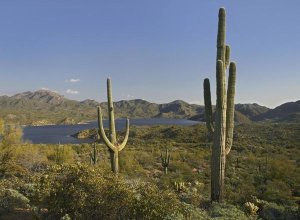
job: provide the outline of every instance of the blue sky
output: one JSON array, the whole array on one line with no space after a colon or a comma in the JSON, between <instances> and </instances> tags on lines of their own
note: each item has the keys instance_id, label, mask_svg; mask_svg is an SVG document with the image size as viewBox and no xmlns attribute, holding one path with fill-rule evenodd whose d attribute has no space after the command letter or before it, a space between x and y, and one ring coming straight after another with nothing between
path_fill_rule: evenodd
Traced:
<instances>
[{"instance_id":1,"label":"blue sky","mask_svg":"<svg viewBox=\"0 0 300 220\"><path fill-rule=\"evenodd\" d=\"M296 0L281 1L277 0L228 1L194 0L76 0L1 0L0 8L0 95L10 95L20 92L45 88L57 91L69 98L79 100L90 98L99 101L106 101L106 77L112 77L114 100L141 98L153 102L162 103L180 99L194 103L203 103L203 78L210 77L212 86L215 82L215 68L217 21L218 7L225 7L227 12L227 43L231 45L231 59L237 62L237 74L236 103L257 103L272 107L288 101L300 100L300 16L299 12L300 1ZM215 89L213 85L211 93L215 94Z\"/></svg>"}]
</instances>

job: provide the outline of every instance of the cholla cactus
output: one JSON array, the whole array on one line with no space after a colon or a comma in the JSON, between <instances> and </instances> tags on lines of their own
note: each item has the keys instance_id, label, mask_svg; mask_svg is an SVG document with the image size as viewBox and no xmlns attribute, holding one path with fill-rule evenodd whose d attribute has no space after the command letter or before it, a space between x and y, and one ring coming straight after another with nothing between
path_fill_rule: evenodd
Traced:
<instances>
[{"instance_id":1,"label":"cholla cactus","mask_svg":"<svg viewBox=\"0 0 300 220\"><path fill-rule=\"evenodd\" d=\"M257 215L257 213L259 209L259 207L257 207L254 203L250 202L246 202L244 205L245 208L247 213L249 213L251 215Z\"/></svg>"},{"instance_id":2,"label":"cholla cactus","mask_svg":"<svg viewBox=\"0 0 300 220\"><path fill-rule=\"evenodd\" d=\"M211 201L222 201L223 197L224 180L226 155L230 152L232 146L234 121L234 99L235 93L236 71L236 66L234 62L230 62L230 47L225 44L226 26L225 17L226 17L224 8L220 8L219 13L218 33L217 40L217 58L216 65L217 97L215 117L213 121L213 117L211 99L210 84L209 79L204 79L204 91L205 113L206 124L210 135L213 139L211 170ZM226 70L229 65L229 72L228 87L226 92Z\"/></svg>"},{"instance_id":3,"label":"cholla cactus","mask_svg":"<svg viewBox=\"0 0 300 220\"><path fill-rule=\"evenodd\" d=\"M163 156L161 152L161 161L162 167L164 168L164 172L166 176L168 172L168 168L170 160L170 155L168 150L166 147L165 151L165 155Z\"/></svg>"},{"instance_id":4,"label":"cholla cactus","mask_svg":"<svg viewBox=\"0 0 300 220\"><path fill-rule=\"evenodd\" d=\"M71 220L71 217L67 214L66 214L60 219L63 220Z\"/></svg>"},{"instance_id":5,"label":"cholla cactus","mask_svg":"<svg viewBox=\"0 0 300 220\"><path fill-rule=\"evenodd\" d=\"M176 182L175 180L174 184L176 191L179 192L183 191L185 187L185 183L183 182Z\"/></svg>"}]
</instances>

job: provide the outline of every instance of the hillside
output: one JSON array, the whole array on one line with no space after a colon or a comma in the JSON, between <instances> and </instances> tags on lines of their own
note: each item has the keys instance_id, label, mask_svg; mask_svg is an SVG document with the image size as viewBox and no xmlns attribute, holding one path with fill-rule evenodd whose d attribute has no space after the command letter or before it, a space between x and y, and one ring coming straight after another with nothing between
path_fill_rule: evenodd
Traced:
<instances>
[{"instance_id":1,"label":"hillside","mask_svg":"<svg viewBox=\"0 0 300 220\"><path fill-rule=\"evenodd\" d=\"M284 122L293 123L300 122L300 100L297 100L299 101L285 103L273 109L271 109L265 112L254 117L252 118L256 121L260 121L265 120L277 122Z\"/></svg>"},{"instance_id":2,"label":"hillside","mask_svg":"<svg viewBox=\"0 0 300 220\"><path fill-rule=\"evenodd\" d=\"M236 104L234 109L246 116L250 119L251 119L256 116L266 112L270 109L264 106L259 105L255 103L251 104Z\"/></svg>"},{"instance_id":3,"label":"hillside","mask_svg":"<svg viewBox=\"0 0 300 220\"><path fill-rule=\"evenodd\" d=\"M85 104L81 104L79 101L70 100L59 94L51 91L43 90L39 90L35 92L26 92L14 95L10 97L6 96L0 96L0 116L9 122L16 122L24 124L29 124L33 123L38 124L39 121L44 121L42 124L57 123L65 118L72 118L77 122L81 120L86 120L91 118L90 116L92 112L95 112L94 107ZM44 120L47 119L47 122Z\"/></svg>"},{"instance_id":4,"label":"hillside","mask_svg":"<svg viewBox=\"0 0 300 220\"><path fill-rule=\"evenodd\" d=\"M88 99L81 101L70 100L55 92L46 90L40 90L33 92L27 92L21 93L11 96L0 96L0 117L11 123L32 124L36 125L43 124L72 124L96 119L96 107L100 104L96 101ZM161 104L152 103L141 99L133 100L122 100L114 103L115 109L115 114L117 118L125 117L134 118L181 118L202 121L204 120L204 107L200 105L190 104L181 100L177 100L169 103ZM256 104L236 104L235 121L238 123L248 123L252 121L260 121L269 120L279 122L300 122L300 101L297 102L286 103L274 109L269 109L266 107ZM107 105L104 101L101 105L105 117L107 114Z\"/></svg>"}]
</instances>

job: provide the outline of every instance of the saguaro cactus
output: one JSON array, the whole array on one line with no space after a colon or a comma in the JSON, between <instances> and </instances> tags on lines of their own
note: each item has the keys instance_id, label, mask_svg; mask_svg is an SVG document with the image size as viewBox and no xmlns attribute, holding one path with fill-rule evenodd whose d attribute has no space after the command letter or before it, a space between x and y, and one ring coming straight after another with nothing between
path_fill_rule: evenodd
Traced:
<instances>
[{"instance_id":1,"label":"saguaro cactus","mask_svg":"<svg viewBox=\"0 0 300 220\"><path fill-rule=\"evenodd\" d=\"M98 106L98 118L99 134L101 138L109 149L110 154L111 166L112 171L117 174L119 171L119 166L118 157L119 153L125 146L127 142L129 134L129 120L127 117L126 122L126 132L125 137L122 143L120 145L117 141L115 125L114 114L113 102L112 97L111 81L108 77L107 82L107 93L108 103L109 127L109 139L106 135L104 130L102 118L101 108L102 107Z\"/></svg>"},{"instance_id":2,"label":"saguaro cactus","mask_svg":"<svg viewBox=\"0 0 300 220\"><path fill-rule=\"evenodd\" d=\"M162 167L164 168L164 172L166 176L168 172L168 168L170 160L170 155L168 150L166 147L165 151L165 155L163 156L161 152L161 159Z\"/></svg>"},{"instance_id":3,"label":"saguaro cactus","mask_svg":"<svg viewBox=\"0 0 300 220\"><path fill-rule=\"evenodd\" d=\"M90 164L92 165L96 165L96 164L98 160L97 154L96 143L93 143L93 150L90 154Z\"/></svg>"},{"instance_id":4,"label":"saguaro cactus","mask_svg":"<svg viewBox=\"0 0 300 220\"><path fill-rule=\"evenodd\" d=\"M205 113L206 123L210 136L213 137L213 141L211 165L211 201L222 201L223 197L224 180L226 155L230 152L232 146L234 122L234 99L235 93L236 71L236 66L234 62L229 62L230 58L230 47L225 44L226 28L226 16L224 8L220 8L219 13L217 44L216 78L217 87L216 88L217 97L215 117L215 123L213 119L211 100L210 84L209 79L204 79L204 91ZM226 70L229 64L229 73L227 95L226 94Z\"/></svg>"}]
</instances>

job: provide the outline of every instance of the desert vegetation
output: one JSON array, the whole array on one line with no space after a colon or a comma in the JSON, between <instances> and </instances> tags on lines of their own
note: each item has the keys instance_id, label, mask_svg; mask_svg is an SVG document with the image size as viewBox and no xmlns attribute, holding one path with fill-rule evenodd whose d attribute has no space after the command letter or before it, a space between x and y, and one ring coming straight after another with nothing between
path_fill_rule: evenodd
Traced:
<instances>
[{"instance_id":1,"label":"desert vegetation","mask_svg":"<svg viewBox=\"0 0 300 220\"><path fill-rule=\"evenodd\" d=\"M296 219L299 215L299 208L297 204L299 197L300 168L299 163L300 154L299 137L300 128L299 124L281 124L255 123L236 126L231 153L227 156L224 195L224 203L210 203L210 164L211 144L205 124L186 127L180 126L153 126L139 127L131 126L131 137L128 141L126 150L120 152L120 170L117 177L111 171L110 154L104 143L97 143L97 164L90 163L90 154L94 148L94 144L68 145L36 145L22 142L21 137L7 130L2 136L1 142L0 167L1 174L0 191L0 197L1 219L14 215L24 219L62 219L66 218L77 219L230 219ZM171 155L168 168L167 176L161 163L161 153L167 145Z\"/></svg>"},{"instance_id":2,"label":"desert vegetation","mask_svg":"<svg viewBox=\"0 0 300 220\"><path fill-rule=\"evenodd\" d=\"M300 123L251 122L234 124L235 104L234 106L236 66L230 59L230 47L225 44L225 9L221 8L219 14L216 69L217 101L214 115L211 100L210 84L208 79L204 79L205 123L189 126L129 126L129 119L126 120L126 129L116 134L114 107L112 96L111 80L107 79L107 111L109 128L104 130L101 108L91 105L98 114L99 129L84 131L85 135L93 137L95 141L89 144L32 144L22 140L22 127L0 120L0 219L7 219L192 219L299 219L300 183ZM229 66L228 87L226 91L226 70Z\"/></svg>"}]
</instances>

